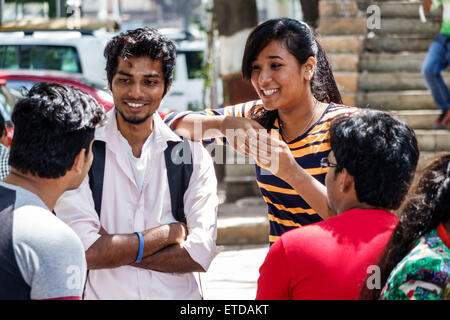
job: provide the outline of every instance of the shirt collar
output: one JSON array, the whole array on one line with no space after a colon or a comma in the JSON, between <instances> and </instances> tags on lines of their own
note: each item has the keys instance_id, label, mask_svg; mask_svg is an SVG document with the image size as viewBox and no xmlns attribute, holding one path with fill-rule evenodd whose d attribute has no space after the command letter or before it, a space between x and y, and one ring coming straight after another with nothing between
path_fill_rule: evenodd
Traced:
<instances>
[{"instance_id":1,"label":"shirt collar","mask_svg":"<svg viewBox=\"0 0 450 320\"><path fill-rule=\"evenodd\" d=\"M183 140L165 124L161 118L158 112L155 112L152 117L153 119L153 133L156 144L164 151L167 147L167 142L170 141L178 142ZM119 134L116 118L116 112L114 108L107 113L106 118L106 124L96 130L95 139L105 141L107 145L115 140L114 138Z\"/></svg>"},{"instance_id":2,"label":"shirt collar","mask_svg":"<svg viewBox=\"0 0 450 320\"><path fill-rule=\"evenodd\" d=\"M183 140L173 131L167 126L161 118L157 111L153 115L153 131L155 135L155 140L158 145L164 150L167 148L167 142L169 141L178 142Z\"/></svg>"}]
</instances>

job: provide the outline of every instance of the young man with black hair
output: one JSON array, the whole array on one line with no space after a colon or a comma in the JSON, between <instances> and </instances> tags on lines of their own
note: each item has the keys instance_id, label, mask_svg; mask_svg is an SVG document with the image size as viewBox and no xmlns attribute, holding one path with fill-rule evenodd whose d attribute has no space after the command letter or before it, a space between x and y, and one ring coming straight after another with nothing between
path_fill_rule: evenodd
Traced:
<instances>
[{"instance_id":1,"label":"young man with black hair","mask_svg":"<svg viewBox=\"0 0 450 320\"><path fill-rule=\"evenodd\" d=\"M92 97L75 88L57 84L39 83L31 88L26 97L16 104L12 116L15 129L11 146L9 162L11 166L11 172L0 184L0 299L14 300L19 299L81 299L86 273L86 260L81 242L74 232L51 212L59 196L65 191L78 188L90 168L93 157L91 148L96 126L104 120L104 109Z\"/></svg>"},{"instance_id":2,"label":"young man with black hair","mask_svg":"<svg viewBox=\"0 0 450 320\"><path fill-rule=\"evenodd\" d=\"M166 126L156 111L171 85L176 52L175 44L152 28L140 28L122 33L112 39L105 48L107 77L116 107L107 114L108 124L96 132L96 141L104 141L104 177L102 182L101 206L96 206L90 182L99 178L95 173L88 177L77 190L67 192L59 201L55 210L56 214L73 228L84 244L89 272L85 294L85 299L201 299L201 294L193 272L205 272L216 254L216 237L217 185L212 160L207 151L198 143L189 143L192 156L192 174L184 194L182 207L175 207L171 200L174 191L170 187L168 174L170 161L164 155L170 145L181 143L181 139ZM185 214L185 223L176 219L172 213L176 210L181 211ZM180 176L178 184L183 183Z\"/></svg>"},{"instance_id":3,"label":"young man with black hair","mask_svg":"<svg viewBox=\"0 0 450 320\"><path fill-rule=\"evenodd\" d=\"M377 270L375 266L399 219L391 211L399 208L411 182L418 160L419 153L415 133L408 125L385 112L368 110L361 110L351 116L338 118L331 123L330 132L331 151L327 158L322 158L321 165L329 168L325 181L329 208L338 215L315 224L287 232L271 247L261 268L256 299L358 299L361 285L376 285ZM363 284L364 280L374 272L374 283Z\"/></svg>"}]
</instances>

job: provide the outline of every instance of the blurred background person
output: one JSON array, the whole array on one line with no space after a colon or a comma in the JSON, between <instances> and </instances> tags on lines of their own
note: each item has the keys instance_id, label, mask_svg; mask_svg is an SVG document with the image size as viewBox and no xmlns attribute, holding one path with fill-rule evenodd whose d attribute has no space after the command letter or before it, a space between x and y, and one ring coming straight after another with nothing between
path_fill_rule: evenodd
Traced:
<instances>
[{"instance_id":1,"label":"blurred background person","mask_svg":"<svg viewBox=\"0 0 450 320\"><path fill-rule=\"evenodd\" d=\"M9 157L8 136L6 125L3 117L0 112L0 127L2 131L0 139L0 180L2 180L8 175L10 171L10 167L8 163Z\"/></svg>"},{"instance_id":2,"label":"blurred background person","mask_svg":"<svg viewBox=\"0 0 450 320\"><path fill-rule=\"evenodd\" d=\"M439 0L435 1L431 0L422 0L424 12L428 12L436 7L432 2L437 2L443 5L443 11L442 24L440 32L435 38L428 51L428 53L422 65L422 71L427 85L431 92L436 103L442 111L435 123L434 128L439 129L445 129L450 122L450 92L442 77L441 72L448 67L450 59L450 0Z\"/></svg>"}]
</instances>

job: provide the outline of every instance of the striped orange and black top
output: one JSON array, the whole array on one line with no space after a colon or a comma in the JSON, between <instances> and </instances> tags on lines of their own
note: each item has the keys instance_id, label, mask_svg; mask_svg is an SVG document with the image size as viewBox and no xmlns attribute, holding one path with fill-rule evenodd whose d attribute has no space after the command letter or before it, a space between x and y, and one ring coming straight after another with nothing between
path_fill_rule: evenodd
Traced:
<instances>
[{"instance_id":1,"label":"striped orange and black top","mask_svg":"<svg viewBox=\"0 0 450 320\"><path fill-rule=\"evenodd\" d=\"M290 185L261 167L255 163L257 182L268 208L268 215L270 226L269 242L273 243L285 232L300 227L321 221L321 218ZM324 185L327 168L321 168L320 163L321 158L326 157L330 151L329 134L330 124L335 117L353 113L356 108L330 103L318 121L312 124L304 133L288 143L288 145L298 164ZM261 101L257 100L218 109L208 109L194 113L211 116L222 115L251 118L252 108L261 106ZM172 129L174 122L190 112L169 113L164 120ZM275 120L270 133L278 136L280 140L284 140L280 133L279 120ZM221 139L216 139L217 143L222 143Z\"/></svg>"}]
</instances>

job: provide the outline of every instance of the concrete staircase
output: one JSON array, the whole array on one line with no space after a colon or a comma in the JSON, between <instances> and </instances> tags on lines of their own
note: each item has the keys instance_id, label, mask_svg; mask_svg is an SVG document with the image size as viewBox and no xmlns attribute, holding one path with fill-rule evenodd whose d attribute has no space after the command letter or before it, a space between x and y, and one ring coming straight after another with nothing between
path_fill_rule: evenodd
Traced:
<instances>
[{"instance_id":1,"label":"concrete staircase","mask_svg":"<svg viewBox=\"0 0 450 320\"><path fill-rule=\"evenodd\" d=\"M367 107L392 111L402 118L415 129L422 155L419 169L423 164L425 158L443 151L450 151L450 130L430 130L434 122L440 113L426 85L421 72L421 66L430 45L440 29L442 12L438 10L427 15L427 23L421 23L419 15L420 0L401 1L329 0L320 0L320 12L319 39L328 54L338 86L343 94L343 99L345 104L361 107ZM450 72L444 72L444 79L450 86ZM379 12L378 25L372 23Z\"/></svg>"}]
</instances>

